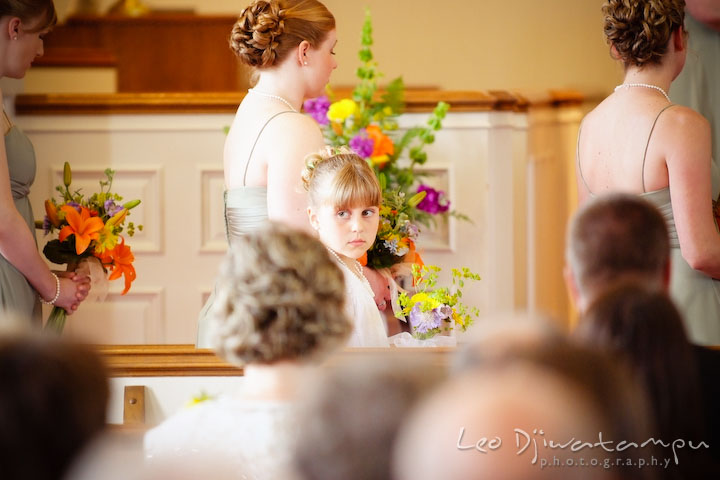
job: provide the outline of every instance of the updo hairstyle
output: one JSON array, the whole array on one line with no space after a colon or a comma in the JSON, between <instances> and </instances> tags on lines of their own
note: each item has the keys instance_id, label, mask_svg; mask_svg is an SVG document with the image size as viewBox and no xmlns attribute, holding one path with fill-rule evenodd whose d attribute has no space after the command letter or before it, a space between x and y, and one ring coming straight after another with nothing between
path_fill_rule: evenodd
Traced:
<instances>
[{"instance_id":1,"label":"updo hairstyle","mask_svg":"<svg viewBox=\"0 0 720 480\"><path fill-rule=\"evenodd\" d=\"M233 244L222 264L216 288L216 297L211 314L211 342L216 352L228 361L241 366L250 363L270 364L281 360L301 360L343 344L352 330L351 321L344 314L345 295L343 274L329 255L328 251L319 241L307 234L280 224L270 223L267 227L238 238Z\"/></svg>"},{"instance_id":2,"label":"updo hairstyle","mask_svg":"<svg viewBox=\"0 0 720 480\"><path fill-rule=\"evenodd\" d=\"M615 49L617 58L623 61L626 66L631 65L642 67L649 64L659 64L667 50L667 46L673 32L679 27L684 29L684 16L685 0L606 0L602 8L604 16L604 31L607 41Z\"/></svg>"},{"instance_id":3,"label":"updo hairstyle","mask_svg":"<svg viewBox=\"0 0 720 480\"><path fill-rule=\"evenodd\" d=\"M322 3L316 0L256 0L245 8L233 27L230 38L230 47L245 64L259 68L268 68L282 62L290 52L303 41L308 41L312 47L318 47L325 39L328 33L335 28L335 18Z\"/></svg>"},{"instance_id":4,"label":"updo hairstyle","mask_svg":"<svg viewBox=\"0 0 720 480\"><path fill-rule=\"evenodd\" d=\"M19 18L26 27L31 26L33 22L40 18L40 23L32 30L24 29L29 32L34 32L53 27L57 22L57 14L52 0L3 0L0 4L0 17L10 16Z\"/></svg>"},{"instance_id":5,"label":"updo hairstyle","mask_svg":"<svg viewBox=\"0 0 720 480\"><path fill-rule=\"evenodd\" d=\"M373 170L367 162L347 147L341 147L337 149L326 147L319 152L308 155L305 160L305 167L302 173L303 186L308 193L309 204L313 206L328 204L338 207L373 206L379 206L382 202L382 192L377 178Z\"/></svg>"}]
</instances>

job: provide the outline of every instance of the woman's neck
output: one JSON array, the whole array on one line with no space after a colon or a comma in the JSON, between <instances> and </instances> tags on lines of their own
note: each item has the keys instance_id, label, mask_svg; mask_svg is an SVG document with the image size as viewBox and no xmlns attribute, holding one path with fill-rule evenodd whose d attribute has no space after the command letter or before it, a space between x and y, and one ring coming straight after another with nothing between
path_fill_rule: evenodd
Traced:
<instances>
[{"instance_id":1,"label":"woman's neck","mask_svg":"<svg viewBox=\"0 0 720 480\"><path fill-rule=\"evenodd\" d=\"M281 97L286 100L298 111L300 111L304 100L304 91L299 81L295 82L287 80L294 77L282 75L283 69L274 69L261 73L257 84L253 87L256 91Z\"/></svg>"},{"instance_id":2,"label":"woman's neck","mask_svg":"<svg viewBox=\"0 0 720 480\"><path fill-rule=\"evenodd\" d=\"M665 69L662 65L659 66L647 66L642 68L636 67L629 67L627 68L623 82L625 84L643 84L652 85L660 88L667 92L670 88L673 78L672 74Z\"/></svg>"},{"instance_id":3,"label":"woman's neck","mask_svg":"<svg viewBox=\"0 0 720 480\"><path fill-rule=\"evenodd\" d=\"M270 364L249 364L244 367L244 385L239 396L246 400L286 400L290 401L295 399L300 388L305 381L308 371L312 369L312 365L295 361L283 361Z\"/></svg>"}]
</instances>

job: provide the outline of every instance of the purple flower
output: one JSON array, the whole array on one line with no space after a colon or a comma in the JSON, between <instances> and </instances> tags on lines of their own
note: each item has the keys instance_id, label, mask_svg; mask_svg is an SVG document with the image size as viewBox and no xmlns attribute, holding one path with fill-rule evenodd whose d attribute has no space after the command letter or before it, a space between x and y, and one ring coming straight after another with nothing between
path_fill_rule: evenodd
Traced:
<instances>
[{"instance_id":1,"label":"purple flower","mask_svg":"<svg viewBox=\"0 0 720 480\"><path fill-rule=\"evenodd\" d=\"M107 214L111 217L118 213L119 212L124 208L121 206L116 205L114 200L113 199L109 199L104 202L104 208Z\"/></svg>"},{"instance_id":2,"label":"purple flower","mask_svg":"<svg viewBox=\"0 0 720 480\"><path fill-rule=\"evenodd\" d=\"M81 213L82 211L81 205L73 201L69 201L71 202L67 202L66 205L70 206L74 208L75 208L78 213Z\"/></svg>"},{"instance_id":3,"label":"purple flower","mask_svg":"<svg viewBox=\"0 0 720 480\"><path fill-rule=\"evenodd\" d=\"M428 185L422 184L417 189L418 192L425 191L427 196L417 205L417 209L433 214L443 213L449 211L450 202L445 196L445 192L440 190L436 190Z\"/></svg>"},{"instance_id":4,"label":"purple flower","mask_svg":"<svg viewBox=\"0 0 720 480\"><path fill-rule=\"evenodd\" d=\"M51 227L51 223L48 216L46 215L45 214L43 221L43 230L45 235L47 235L50 231Z\"/></svg>"},{"instance_id":5,"label":"purple flower","mask_svg":"<svg viewBox=\"0 0 720 480\"><path fill-rule=\"evenodd\" d=\"M315 98L306 100L303 105L303 110L307 113L320 125L327 125L329 122L327 115L330 106L330 102L327 96L322 96Z\"/></svg>"},{"instance_id":6,"label":"purple flower","mask_svg":"<svg viewBox=\"0 0 720 480\"><path fill-rule=\"evenodd\" d=\"M362 158L367 158L371 156L373 152L374 148L374 140L368 137L366 131L363 129L360 133L351 139L349 143L350 148Z\"/></svg>"},{"instance_id":7,"label":"purple flower","mask_svg":"<svg viewBox=\"0 0 720 480\"><path fill-rule=\"evenodd\" d=\"M442 305L430 311L426 312L421 311L420 305L418 302L412 309L409 316L410 324L415 332L422 334L427 333L432 330L441 327L443 321L452 315L452 309L446 305Z\"/></svg>"}]
</instances>

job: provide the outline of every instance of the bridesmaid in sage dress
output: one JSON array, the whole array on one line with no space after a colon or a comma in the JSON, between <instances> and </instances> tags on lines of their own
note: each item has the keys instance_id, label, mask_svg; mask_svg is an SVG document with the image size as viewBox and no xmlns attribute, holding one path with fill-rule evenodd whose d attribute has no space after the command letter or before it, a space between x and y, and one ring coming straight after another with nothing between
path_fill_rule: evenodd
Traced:
<instances>
[{"instance_id":1,"label":"bridesmaid in sage dress","mask_svg":"<svg viewBox=\"0 0 720 480\"><path fill-rule=\"evenodd\" d=\"M336 42L335 20L330 11L318 0L254 0L241 14L231 32L230 47L243 63L255 69L258 81L241 102L227 137L224 150L225 200L226 234L231 247L238 236L257 230L270 219L310 231L306 213L307 201L300 181L306 155L324 146L323 136L315 121L299 112L304 100L322 95L332 72L338 66L333 56ZM199 314L197 347L208 347L207 330L208 313L215 297L214 291Z\"/></svg>"},{"instance_id":2,"label":"bridesmaid in sage dress","mask_svg":"<svg viewBox=\"0 0 720 480\"><path fill-rule=\"evenodd\" d=\"M697 344L720 345L720 235L712 210L713 201L720 193L720 176L711 159L711 135L708 121L692 109L672 103L667 93L671 83L683 69L687 54L687 33L684 28L684 0L659 0L645 3L644 8L630 0L607 0L603 7L606 37L614 55L625 64L625 81L607 98L584 118L578 140L577 160L579 197L581 202L590 196L613 192L636 193L658 207L668 223L671 245L670 294L683 315L689 338Z\"/></svg>"},{"instance_id":3,"label":"bridesmaid in sage dress","mask_svg":"<svg viewBox=\"0 0 720 480\"><path fill-rule=\"evenodd\" d=\"M0 142L0 312L4 315L10 313L37 325L41 323L40 301L62 307L71 314L87 295L89 288L87 278L68 273L53 274L38 252L34 231L34 217L28 197L30 187L35 177L35 157L32 144L17 126L13 125L3 110L0 120L3 131ZM51 0L36 2L19 1L0 3L0 77L22 78L34 59L43 54L43 37L56 21L55 10Z\"/></svg>"}]
</instances>

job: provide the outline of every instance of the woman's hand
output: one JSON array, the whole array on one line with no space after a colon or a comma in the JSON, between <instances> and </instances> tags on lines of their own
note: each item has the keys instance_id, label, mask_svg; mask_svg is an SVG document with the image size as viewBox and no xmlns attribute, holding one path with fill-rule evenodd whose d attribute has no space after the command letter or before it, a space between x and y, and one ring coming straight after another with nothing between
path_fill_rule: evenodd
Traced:
<instances>
[{"instance_id":1,"label":"woman's hand","mask_svg":"<svg viewBox=\"0 0 720 480\"><path fill-rule=\"evenodd\" d=\"M369 283L373 291L375 303L380 311L385 311L391 303L391 292L388 278L372 268L366 267L363 267L363 272Z\"/></svg>"},{"instance_id":2,"label":"woman's hand","mask_svg":"<svg viewBox=\"0 0 720 480\"><path fill-rule=\"evenodd\" d=\"M71 272L56 272L60 281L60 295L54 306L64 308L69 315L76 311L80 303L85 300L90 290L90 282L89 277Z\"/></svg>"}]
</instances>

